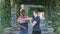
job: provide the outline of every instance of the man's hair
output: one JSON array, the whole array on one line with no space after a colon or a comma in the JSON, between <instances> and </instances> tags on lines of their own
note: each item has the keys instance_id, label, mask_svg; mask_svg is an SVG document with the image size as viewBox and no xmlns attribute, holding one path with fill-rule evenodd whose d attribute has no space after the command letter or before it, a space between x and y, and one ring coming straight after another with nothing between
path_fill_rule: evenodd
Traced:
<instances>
[{"instance_id":1,"label":"man's hair","mask_svg":"<svg viewBox=\"0 0 60 34\"><path fill-rule=\"evenodd\" d=\"M33 12L38 13L38 10L33 10Z\"/></svg>"}]
</instances>

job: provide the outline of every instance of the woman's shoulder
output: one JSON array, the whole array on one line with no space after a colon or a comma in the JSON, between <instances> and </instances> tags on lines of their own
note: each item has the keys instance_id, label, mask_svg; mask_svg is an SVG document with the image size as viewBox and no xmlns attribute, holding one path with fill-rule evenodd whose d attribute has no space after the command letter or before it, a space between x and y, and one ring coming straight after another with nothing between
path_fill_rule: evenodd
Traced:
<instances>
[{"instance_id":1,"label":"woman's shoulder","mask_svg":"<svg viewBox=\"0 0 60 34\"><path fill-rule=\"evenodd\" d=\"M18 18L22 18L20 15Z\"/></svg>"}]
</instances>

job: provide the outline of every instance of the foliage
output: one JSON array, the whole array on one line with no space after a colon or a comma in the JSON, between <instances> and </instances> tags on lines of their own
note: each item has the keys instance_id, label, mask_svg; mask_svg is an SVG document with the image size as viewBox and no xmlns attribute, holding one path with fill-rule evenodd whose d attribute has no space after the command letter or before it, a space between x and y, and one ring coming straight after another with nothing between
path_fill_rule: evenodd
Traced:
<instances>
[{"instance_id":1,"label":"foliage","mask_svg":"<svg viewBox=\"0 0 60 34\"><path fill-rule=\"evenodd\" d=\"M50 9L49 7L47 11L49 12L46 12L46 16L48 17L46 17L47 21L50 21L52 22L51 25L55 30L54 32L57 32L55 33L60 34L60 1L58 0L57 1L55 0L55 6L53 7L50 6ZM47 14L48 14L48 15L47 16ZM47 23L48 23L49 22L47 22Z\"/></svg>"},{"instance_id":2,"label":"foliage","mask_svg":"<svg viewBox=\"0 0 60 34\"><path fill-rule=\"evenodd\" d=\"M24 1L22 0L15 0L14 4L15 2L18 7L17 8L16 7L17 11L16 15L19 16L19 13L18 15L20 8L20 4L24 3L25 4L32 4L37 5L35 4L40 5L42 5L48 8L44 8L46 9L45 13L46 21L51 21L52 21L51 26L56 30L54 31L58 33L56 34L60 34L60 1L58 0L50 0L52 1L48 0L36 0L38 1L35 0L31 1L33 0L29 1L31 0L26 0L26 3L25 0ZM2 29L7 27L11 27L11 20L10 22L11 18L10 20L11 16L11 10L10 12L11 8L10 5L11 7L10 2L10 0L0 0L0 29L1 31L0 32L2 32L1 28ZM29 17L31 17L33 13L32 11L35 9L42 10L41 8L37 7L38 8L34 7L36 8L29 7L29 12L28 13ZM43 8L43 10L44 10L44 9ZM47 23L48 23L49 22L47 22Z\"/></svg>"},{"instance_id":3,"label":"foliage","mask_svg":"<svg viewBox=\"0 0 60 34\"><path fill-rule=\"evenodd\" d=\"M28 14L29 17L32 17L33 15L33 10L38 10L38 13L40 11L41 12L45 10L45 7L29 7Z\"/></svg>"},{"instance_id":4,"label":"foliage","mask_svg":"<svg viewBox=\"0 0 60 34\"><path fill-rule=\"evenodd\" d=\"M58 20L55 20L59 22L56 23L56 30L58 31L55 31L59 34L60 34L60 1L58 0L56 2L56 14L57 12L56 19Z\"/></svg>"},{"instance_id":5,"label":"foliage","mask_svg":"<svg viewBox=\"0 0 60 34\"><path fill-rule=\"evenodd\" d=\"M1 5L0 8L1 6L0 11L0 17L1 15L0 19L1 17L1 22L0 22L3 27L10 27L11 26L10 21L10 12L11 14L10 9L10 1L8 0L9 1L5 0L3 1L1 1ZM3 2L4 2L4 3L3 4Z\"/></svg>"}]
</instances>

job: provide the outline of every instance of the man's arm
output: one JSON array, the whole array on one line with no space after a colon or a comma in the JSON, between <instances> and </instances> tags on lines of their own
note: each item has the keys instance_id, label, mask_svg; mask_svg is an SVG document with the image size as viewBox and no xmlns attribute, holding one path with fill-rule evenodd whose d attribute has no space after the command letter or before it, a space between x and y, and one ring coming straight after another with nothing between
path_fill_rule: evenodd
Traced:
<instances>
[{"instance_id":1,"label":"man's arm","mask_svg":"<svg viewBox=\"0 0 60 34\"><path fill-rule=\"evenodd\" d=\"M32 27L33 27L38 23L35 21L34 20L32 24L31 22Z\"/></svg>"},{"instance_id":2,"label":"man's arm","mask_svg":"<svg viewBox=\"0 0 60 34\"><path fill-rule=\"evenodd\" d=\"M32 20L31 18L30 22L33 28L37 23L38 22L40 22L40 17L38 17L36 22L34 19L33 24L31 20Z\"/></svg>"}]
</instances>

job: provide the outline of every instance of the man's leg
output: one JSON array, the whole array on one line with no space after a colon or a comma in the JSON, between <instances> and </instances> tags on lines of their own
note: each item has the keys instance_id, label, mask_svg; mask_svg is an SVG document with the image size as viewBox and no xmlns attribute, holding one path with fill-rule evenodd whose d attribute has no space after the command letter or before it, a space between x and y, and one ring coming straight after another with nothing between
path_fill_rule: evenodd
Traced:
<instances>
[{"instance_id":1,"label":"man's leg","mask_svg":"<svg viewBox=\"0 0 60 34\"><path fill-rule=\"evenodd\" d=\"M33 31L32 34L41 34L41 31Z\"/></svg>"},{"instance_id":2,"label":"man's leg","mask_svg":"<svg viewBox=\"0 0 60 34\"><path fill-rule=\"evenodd\" d=\"M36 31L33 31L32 34L36 34Z\"/></svg>"}]
</instances>

